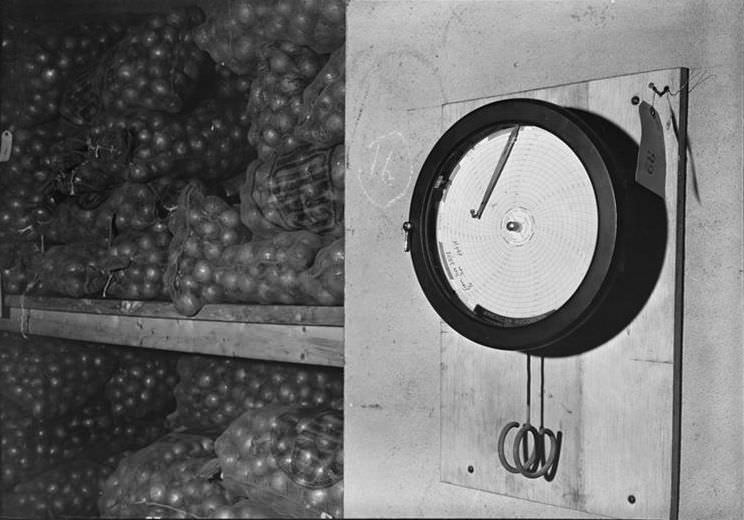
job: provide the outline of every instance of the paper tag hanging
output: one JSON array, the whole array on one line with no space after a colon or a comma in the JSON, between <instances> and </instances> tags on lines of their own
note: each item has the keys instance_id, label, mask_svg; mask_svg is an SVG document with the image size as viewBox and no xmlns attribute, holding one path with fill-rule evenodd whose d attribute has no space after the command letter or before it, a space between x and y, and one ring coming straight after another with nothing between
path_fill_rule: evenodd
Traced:
<instances>
[{"instance_id":1,"label":"paper tag hanging","mask_svg":"<svg viewBox=\"0 0 744 520\"><path fill-rule=\"evenodd\" d=\"M12 148L12 134L8 129L2 132L0 140L0 162L6 162L10 159Z\"/></svg>"},{"instance_id":2,"label":"paper tag hanging","mask_svg":"<svg viewBox=\"0 0 744 520\"><path fill-rule=\"evenodd\" d=\"M642 131L638 154L635 178L636 182L663 198L665 197L665 177L666 171L665 146L663 129L659 114L651 105L644 101L640 103L639 109Z\"/></svg>"}]
</instances>

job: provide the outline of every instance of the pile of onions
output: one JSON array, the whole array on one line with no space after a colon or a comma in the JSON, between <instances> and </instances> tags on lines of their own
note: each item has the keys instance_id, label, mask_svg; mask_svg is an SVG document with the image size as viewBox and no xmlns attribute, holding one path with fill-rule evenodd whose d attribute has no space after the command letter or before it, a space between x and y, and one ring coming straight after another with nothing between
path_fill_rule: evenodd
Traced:
<instances>
[{"instance_id":1,"label":"pile of onions","mask_svg":"<svg viewBox=\"0 0 744 520\"><path fill-rule=\"evenodd\" d=\"M76 242L68 244L49 247L34 268L34 280L28 289L32 294L62 296L75 298L99 296L105 286L108 274L104 267L107 254L107 248L104 240L95 242Z\"/></svg>"},{"instance_id":2,"label":"pile of onions","mask_svg":"<svg viewBox=\"0 0 744 520\"><path fill-rule=\"evenodd\" d=\"M317 367L202 356L190 356L179 359L178 370L180 380L175 390L177 409L171 420L172 424L194 427L224 427L247 410L278 404L300 407L325 407L343 409L343 380L340 371Z\"/></svg>"},{"instance_id":3,"label":"pile of onions","mask_svg":"<svg viewBox=\"0 0 744 520\"><path fill-rule=\"evenodd\" d=\"M75 131L64 124L50 123L30 129L20 129L13 132L13 144L9 161L0 163L0 241L11 240L36 240L39 236L39 226L51 219L54 201L49 195L54 191L57 178L62 170L64 160L60 148Z\"/></svg>"},{"instance_id":4,"label":"pile of onions","mask_svg":"<svg viewBox=\"0 0 744 520\"><path fill-rule=\"evenodd\" d=\"M214 281L222 287L225 301L234 302L254 302L262 304L306 304L315 301L315 295L303 292L300 282L300 275L311 265L324 240L318 235L307 231L281 232L268 239L247 242L227 248L223 253L213 274Z\"/></svg>"},{"instance_id":5,"label":"pile of onions","mask_svg":"<svg viewBox=\"0 0 744 520\"><path fill-rule=\"evenodd\" d=\"M257 78L251 85L249 101L246 110L252 122L248 135L249 142L256 148L259 158L266 158L275 153L286 153L296 148L299 142L295 134L295 128L300 120L303 106L303 90L310 84L326 61L325 56L319 55L308 48L287 41L273 43L262 48L257 70Z\"/></svg>"},{"instance_id":6,"label":"pile of onions","mask_svg":"<svg viewBox=\"0 0 744 520\"><path fill-rule=\"evenodd\" d=\"M22 186L16 185L14 192L3 191L0 195L0 241L4 242L12 240L21 241L36 240L39 236L38 228L39 222L46 222L50 217L50 211L41 204L42 196L32 195L28 189Z\"/></svg>"},{"instance_id":7,"label":"pile of onions","mask_svg":"<svg viewBox=\"0 0 744 520\"><path fill-rule=\"evenodd\" d=\"M333 285L312 282L316 277L325 276L321 268L305 275L312 265L318 252L334 235L321 236L308 231L281 232L265 239L250 241L251 232L240 224L238 212L218 197L204 195L201 186L191 183L183 190L178 200L178 208L171 216L169 226L175 235L170 247L166 284L175 307L182 315L193 316L207 303L233 302L271 304L304 304L337 305L342 301L342 294L337 291L339 285L343 288L343 279ZM335 264L343 270L343 261Z\"/></svg>"},{"instance_id":8,"label":"pile of onions","mask_svg":"<svg viewBox=\"0 0 744 520\"><path fill-rule=\"evenodd\" d=\"M169 249L169 263L166 275L166 284L176 309L184 315L191 316L197 313L205 303L217 303L223 301L223 289L214 278L214 273L224 250L249 238L251 232L240 223L239 212L217 196L203 196L198 186L191 184L181 194L178 209L171 216L169 227L175 233Z\"/></svg>"},{"instance_id":9,"label":"pile of onions","mask_svg":"<svg viewBox=\"0 0 744 520\"><path fill-rule=\"evenodd\" d=\"M185 434L171 434L123 459L114 473L109 476L103 486L99 506L102 517L164 518L181 517L209 518L218 508L233 504L236 500L216 482L209 479L220 469L210 464L214 459L214 443L209 437Z\"/></svg>"},{"instance_id":10,"label":"pile of onions","mask_svg":"<svg viewBox=\"0 0 744 520\"><path fill-rule=\"evenodd\" d=\"M4 95L0 120L0 127L12 129L28 128L51 120L59 116L61 99L66 83L80 71L97 62L124 34L126 27L125 23L114 20L100 23L83 23L70 27L45 27L32 29L13 23L4 24L2 47L2 80L0 87Z\"/></svg>"},{"instance_id":11,"label":"pile of onions","mask_svg":"<svg viewBox=\"0 0 744 520\"><path fill-rule=\"evenodd\" d=\"M109 191L126 181L132 137L127 126L128 116L112 114L103 114L93 120L87 128L86 143L86 149L80 164L73 168L68 175L69 179L65 183L68 193L75 194L94 192Z\"/></svg>"},{"instance_id":12,"label":"pile of onions","mask_svg":"<svg viewBox=\"0 0 744 520\"><path fill-rule=\"evenodd\" d=\"M321 148L304 145L291 152L265 160L257 159L249 165L241 191L241 219L246 226L257 234L267 234L281 230L306 230L318 233L328 233L333 236L343 236L345 175L344 146L340 145L330 148Z\"/></svg>"},{"instance_id":13,"label":"pile of onions","mask_svg":"<svg viewBox=\"0 0 744 520\"><path fill-rule=\"evenodd\" d=\"M28 428L34 421L33 417L11 401L4 398L2 398L2 406L0 406L0 422L5 429L14 430ZM4 334L0 336L0 341L5 341L8 336Z\"/></svg>"},{"instance_id":14,"label":"pile of onions","mask_svg":"<svg viewBox=\"0 0 744 520\"><path fill-rule=\"evenodd\" d=\"M98 515L98 498L103 482L114 469L92 461L83 459L70 462L45 472L16 486L11 493L2 496L2 513L9 516L25 518L94 517Z\"/></svg>"},{"instance_id":15,"label":"pile of onions","mask_svg":"<svg viewBox=\"0 0 744 520\"><path fill-rule=\"evenodd\" d=\"M141 26L131 31L116 47L111 58L102 64L104 68L102 90L102 101L105 109L121 112L138 108L176 113L181 111L193 98L199 81L209 63L209 57L193 43L190 29L203 21L203 14L197 6L173 11L166 15L152 15Z\"/></svg>"},{"instance_id":16,"label":"pile of onions","mask_svg":"<svg viewBox=\"0 0 744 520\"><path fill-rule=\"evenodd\" d=\"M333 235L322 236L308 231L278 232L270 238L258 240L245 240L252 235L249 230L240 224L237 211L218 197L203 195L198 185L190 184L181 194L177 210L171 216L169 226L175 235L170 246L168 268L165 278L169 293L177 311L187 316L193 316L207 303L233 302L238 303L339 305L343 300L343 242L337 242L323 258L329 257L334 261L324 260L313 269L317 253L333 239Z\"/></svg>"},{"instance_id":17,"label":"pile of onions","mask_svg":"<svg viewBox=\"0 0 744 520\"><path fill-rule=\"evenodd\" d=\"M321 250L318 254L312 267L301 274L299 281L305 292L315 296L315 302L322 305L338 305L343 304L345 279L345 243L344 238L339 238Z\"/></svg>"},{"instance_id":18,"label":"pile of onions","mask_svg":"<svg viewBox=\"0 0 744 520\"><path fill-rule=\"evenodd\" d=\"M259 59L260 48L267 42L282 40L309 47L319 53L328 53L339 47L345 39L345 2L341 0L307 0L300 2L293 0L228 0L213 4L205 22L194 30L194 40L201 48L209 53L214 61L225 65L238 74L248 74L253 72Z\"/></svg>"},{"instance_id":19,"label":"pile of onions","mask_svg":"<svg viewBox=\"0 0 744 520\"><path fill-rule=\"evenodd\" d=\"M296 133L298 139L320 146L330 146L344 142L345 92L345 48L341 47L331 55L329 60L312 83L305 89L303 97L304 101L303 107Z\"/></svg>"},{"instance_id":20,"label":"pile of onions","mask_svg":"<svg viewBox=\"0 0 744 520\"><path fill-rule=\"evenodd\" d=\"M102 460L125 450L145 446L164 433L163 419L152 418L145 420L123 420L114 416L111 411L109 403L103 399L98 399L57 418L38 421L34 420L17 428L8 428L4 426L0 432L2 444L2 487L6 489L29 478L66 461L70 461L82 456Z\"/></svg>"},{"instance_id":21,"label":"pile of onions","mask_svg":"<svg viewBox=\"0 0 744 520\"><path fill-rule=\"evenodd\" d=\"M128 180L135 182L145 182L158 177L176 177L215 180L228 178L242 171L255 154L247 143L247 132L244 124L240 122L238 113L233 105L210 100L198 106L190 113L178 116L149 113L130 118L126 123L127 129L133 136L133 153L127 173Z\"/></svg>"},{"instance_id":22,"label":"pile of onions","mask_svg":"<svg viewBox=\"0 0 744 520\"><path fill-rule=\"evenodd\" d=\"M159 212L163 206L162 201L168 192L176 189L185 183L176 179L162 178L146 184L132 183L122 184L108 194L104 193L99 194L102 201L96 206L88 208L86 196L72 197L57 205L49 221L39 225L39 232L44 234L49 241L60 243L67 243L84 240L107 240L114 236L131 231L145 231L159 221Z\"/></svg>"},{"instance_id":23,"label":"pile of onions","mask_svg":"<svg viewBox=\"0 0 744 520\"><path fill-rule=\"evenodd\" d=\"M120 356L118 369L114 373L105 386L105 395L111 403L111 409L114 415L132 418L140 418L150 415L156 414L164 416L175 408L174 389L178 380L175 356L146 352L141 353L135 350L127 350Z\"/></svg>"},{"instance_id":24,"label":"pile of onions","mask_svg":"<svg viewBox=\"0 0 744 520\"><path fill-rule=\"evenodd\" d=\"M146 230L141 232L134 231L117 237L110 248L108 254L115 265L125 265L120 269L112 272L110 282L106 289L104 296L124 299L139 300L168 299L163 280L167 267L168 249L172 236L165 222L157 222Z\"/></svg>"},{"instance_id":25,"label":"pile of onions","mask_svg":"<svg viewBox=\"0 0 744 520\"><path fill-rule=\"evenodd\" d=\"M33 267L41 256L40 245L34 242L5 242L0 244L0 273L2 273L2 290L9 294L20 294L25 291L28 285L33 279Z\"/></svg>"},{"instance_id":26,"label":"pile of onions","mask_svg":"<svg viewBox=\"0 0 744 520\"><path fill-rule=\"evenodd\" d=\"M252 76L248 74L237 74L229 68L219 63L215 65L215 72L217 76L215 97L222 100L247 101L250 91ZM249 125L249 121L242 119L240 124Z\"/></svg>"},{"instance_id":27,"label":"pile of onions","mask_svg":"<svg viewBox=\"0 0 744 520\"><path fill-rule=\"evenodd\" d=\"M272 406L263 409L248 411L232 423L215 442L215 449L220 460L223 478L235 488L268 488L276 495L303 505L307 510L307 516L319 516L324 513L333 518L343 517L343 439L340 415L324 414L317 410L302 410L279 406ZM310 438L310 430L319 442L299 442ZM308 477L303 480L298 478L298 467Z\"/></svg>"},{"instance_id":28,"label":"pile of onions","mask_svg":"<svg viewBox=\"0 0 744 520\"><path fill-rule=\"evenodd\" d=\"M37 419L49 419L72 412L94 396L100 393L115 367L116 361L113 355L101 346L65 340L34 336L26 340L9 341L0 348L0 391L4 400L12 401L27 414Z\"/></svg>"}]
</instances>

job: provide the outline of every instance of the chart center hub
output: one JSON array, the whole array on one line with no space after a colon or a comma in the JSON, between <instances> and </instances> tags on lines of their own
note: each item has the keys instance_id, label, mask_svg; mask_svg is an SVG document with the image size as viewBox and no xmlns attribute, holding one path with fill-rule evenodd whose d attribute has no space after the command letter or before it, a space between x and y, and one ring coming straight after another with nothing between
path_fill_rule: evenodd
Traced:
<instances>
[{"instance_id":1,"label":"chart center hub","mask_svg":"<svg viewBox=\"0 0 744 520\"><path fill-rule=\"evenodd\" d=\"M530 241L534 235L535 227L535 223L534 218L528 210L522 207L514 207L505 212L501 220L500 231L502 237L506 243L515 246L521 246Z\"/></svg>"}]
</instances>

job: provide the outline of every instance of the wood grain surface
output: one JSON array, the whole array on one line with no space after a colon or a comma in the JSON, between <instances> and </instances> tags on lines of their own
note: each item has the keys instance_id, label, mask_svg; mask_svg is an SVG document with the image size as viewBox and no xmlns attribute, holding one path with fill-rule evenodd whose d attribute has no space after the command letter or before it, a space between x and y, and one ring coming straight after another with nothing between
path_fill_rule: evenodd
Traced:
<instances>
[{"instance_id":1,"label":"wood grain surface","mask_svg":"<svg viewBox=\"0 0 744 520\"><path fill-rule=\"evenodd\" d=\"M666 153L666 196L669 230L665 259L660 278L647 304L632 324L605 345L579 356L545 360L544 426L563 432L563 446L557 475L551 483L541 479L532 480L504 471L497 456L497 438L502 427L511 420L524 422L526 413L526 355L491 349L472 343L441 323L441 408L441 479L446 482L610 517L633 518L664 518L670 515L672 474L673 424L675 241L678 149L667 99L654 98L648 84L653 81L660 88L668 84L672 92L678 91L680 70L674 69L599 80L504 96L450 104L442 106L442 131L473 109L496 100L515 97L536 98L596 113L620 126L638 142L641 130L637 107L630 102L634 95L655 105L663 122ZM539 424L539 358L532 357L532 424ZM671 98L673 107L679 98Z\"/></svg>"},{"instance_id":2,"label":"wood grain surface","mask_svg":"<svg viewBox=\"0 0 744 520\"><path fill-rule=\"evenodd\" d=\"M198 320L183 318L146 317L121 314L101 314L40 309L24 307L9 307L8 319L0 319L0 330L130 346L195 353L340 367L344 366L344 328L335 326L272 324Z\"/></svg>"}]
</instances>

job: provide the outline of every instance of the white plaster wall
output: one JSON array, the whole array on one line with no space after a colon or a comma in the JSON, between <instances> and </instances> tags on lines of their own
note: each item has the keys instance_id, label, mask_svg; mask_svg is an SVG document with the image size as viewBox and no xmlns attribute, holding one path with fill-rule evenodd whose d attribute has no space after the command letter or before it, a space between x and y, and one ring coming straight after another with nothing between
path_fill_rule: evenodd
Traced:
<instances>
[{"instance_id":1,"label":"white plaster wall","mask_svg":"<svg viewBox=\"0 0 744 520\"><path fill-rule=\"evenodd\" d=\"M415 175L438 135L436 128L416 124L416 114L434 114L442 103L642 71L684 66L711 78L696 86L690 95L690 134L700 199L689 190L688 206L680 517L692 519L742 518L743 484L744 350L742 280L744 104L744 5L742 1L626 1L506 1L456 2L351 0L348 10L347 144L350 154L347 184L346 439L346 507L348 516L426 516L545 517L582 516L570 511L439 483L439 322L417 285L407 253L403 255L401 224L407 217L412 189L407 180ZM388 173L377 178L369 173L375 149L363 128L371 125L380 137L396 141ZM370 111L348 109L362 105L378 107ZM410 81L405 71L415 70L418 81Z\"/></svg>"}]
</instances>

